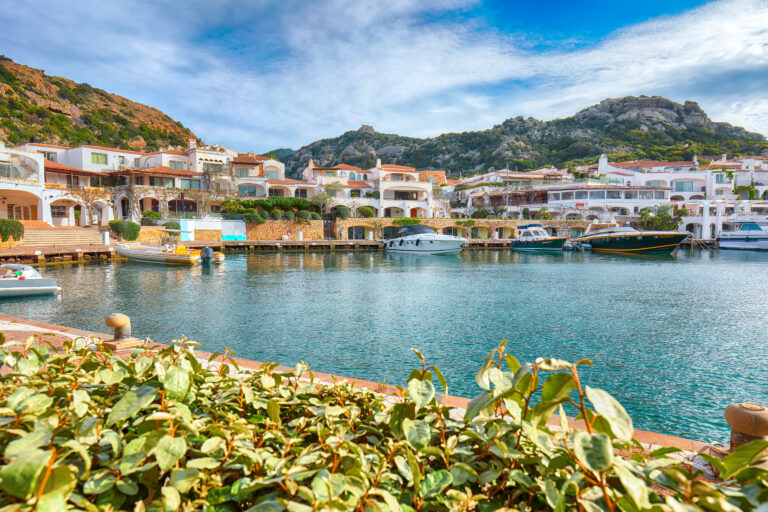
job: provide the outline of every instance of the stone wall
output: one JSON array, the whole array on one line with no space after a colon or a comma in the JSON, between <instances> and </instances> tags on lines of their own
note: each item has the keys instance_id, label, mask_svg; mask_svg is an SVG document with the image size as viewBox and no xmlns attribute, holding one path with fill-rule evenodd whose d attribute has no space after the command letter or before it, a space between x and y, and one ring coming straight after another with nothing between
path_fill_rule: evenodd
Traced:
<instances>
[{"instance_id":1,"label":"stone wall","mask_svg":"<svg viewBox=\"0 0 768 512\"><path fill-rule=\"evenodd\" d=\"M194 241L222 241L222 231L214 229L195 229L194 232Z\"/></svg>"},{"instance_id":2,"label":"stone wall","mask_svg":"<svg viewBox=\"0 0 768 512\"><path fill-rule=\"evenodd\" d=\"M13 237L9 237L7 241L2 241L0 238L0 249L8 249L20 246L22 245L22 240L15 241Z\"/></svg>"},{"instance_id":3,"label":"stone wall","mask_svg":"<svg viewBox=\"0 0 768 512\"><path fill-rule=\"evenodd\" d=\"M539 223L553 231L565 235L570 235L569 230L583 230L589 225L588 221L578 220L514 220L492 219L443 219L432 218L428 219L420 219L420 223L441 232L446 228L455 228L459 236L472 238L473 228L477 228L474 238L483 239L493 238L493 233L498 229L502 230L500 238L513 238L517 236L517 227L523 225L534 223ZM365 235L367 239L373 231L373 238L381 238L381 229L392 226L397 226L395 218L351 218L336 220L334 229L338 239L345 240L349 239L348 227L363 226L366 230Z\"/></svg>"},{"instance_id":4,"label":"stone wall","mask_svg":"<svg viewBox=\"0 0 768 512\"><path fill-rule=\"evenodd\" d=\"M165 235L164 228L160 226L141 226L139 235L136 242L149 243L157 243L161 242Z\"/></svg>"},{"instance_id":5,"label":"stone wall","mask_svg":"<svg viewBox=\"0 0 768 512\"><path fill-rule=\"evenodd\" d=\"M246 223L246 238L249 240L282 240L284 236L289 240L298 240L298 233L302 231L304 240L322 240L324 232L322 220L315 220L299 223L292 221L268 221L262 224L252 223Z\"/></svg>"}]
</instances>

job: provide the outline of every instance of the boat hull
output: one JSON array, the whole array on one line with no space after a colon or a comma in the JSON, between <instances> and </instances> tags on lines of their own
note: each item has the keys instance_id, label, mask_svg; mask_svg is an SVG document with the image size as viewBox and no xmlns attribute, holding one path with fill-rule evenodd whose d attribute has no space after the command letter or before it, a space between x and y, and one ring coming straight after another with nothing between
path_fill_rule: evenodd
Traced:
<instances>
[{"instance_id":1,"label":"boat hull","mask_svg":"<svg viewBox=\"0 0 768 512\"><path fill-rule=\"evenodd\" d=\"M684 239L690 236L686 233L675 233L653 232L655 233L624 234L598 235L579 237L573 241L591 245L592 252L632 253L653 254L668 254L674 251Z\"/></svg>"},{"instance_id":2,"label":"boat hull","mask_svg":"<svg viewBox=\"0 0 768 512\"><path fill-rule=\"evenodd\" d=\"M0 281L0 298L29 296L42 295L49 295L57 293L60 289L57 283L54 279L43 278L41 279L30 279L18 280L12 279Z\"/></svg>"},{"instance_id":3,"label":"boat hull","mask_svg":"<svg viewBox=\"0 0 768 512\"><path fill-rule=\"evenodd\" d=\"M116 246L115 251L120 255L133 260L145 262L167 264L190 265L194 265L200 258L199 254L192 255L188 254L182 254L166 253L159 251L153 251L129 248L121 246Z\"/></svg>"},{"instance_id":4,"label":"boat hull","mask_svg":"<svg viewBox=\"0 0 768 512\"><path fill-rule=\"evenodd\" d=\"M720 248L720 249L733 250L743 250L764 251L768 251L768 237L762 236L721 236L716 238Z\"/></svg>"},{"instance_id":5,"label":"boat hull","mask_svg":"<svg viewBox=\"0 0 768 512\"><path fill-rule=\"evenodd\" d=\"M423 240L390 240L384 243L384 247L387 252L403 254L446 255L454 255L459 253L466 245L466 240L458 238L455 240L443 240L437 239L431 240L427 239Z\"/></svg>"},{"instance_id":6,"label":"boat hull","mask_svg":"<svg viewBox=\"0 0 768 512\"><path fill-rule=\"evenodd\" d=\"M561 252L567 239L558 237L553 237L548 239L528 240L521 240L517 239L513 240L509 243L509 247L518 251L544 251Z\"/></svg>"}]
</instances>

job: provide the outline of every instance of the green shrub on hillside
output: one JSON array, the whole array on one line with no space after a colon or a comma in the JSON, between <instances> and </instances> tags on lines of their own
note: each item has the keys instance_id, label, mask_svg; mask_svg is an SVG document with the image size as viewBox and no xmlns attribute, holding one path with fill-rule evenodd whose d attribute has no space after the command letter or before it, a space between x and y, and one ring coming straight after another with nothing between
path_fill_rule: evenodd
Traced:
<instances>
[{"instance_id":1,"label":"green shrub on hillside","mask_svg":"<svg viewBox=\"0 0 768 512\"><path fill-rule=\"evenodd\" d=\"M133 241L137 239L140 232L140 225L130 221L119 220L119 221L109 223L112 232L122 239L128 241Z\"/></svg>"},{"instance_id":2,"label":"green shrub on hillside","mask_svg":"<svg viewBox=\"0 0 768 512\"><path fill-rule=\"evenodd\" d=\"M163 224L164 228L174 230L180 230L181 227L179 222L175 221L169 221Z\"/></svg>"},{"instance_id":3,"label":"green shrub on hillside","mask_svg":"<svg viewBox=\"0 0 768 512\"><path fill-rule=\"evenodd\" d=\"M21 240L24 234L24 225L20 221L13 219L0 219L0 239L5 242L12 238L16 241Z\"/></svg>"},{"instance_id":4,"label":"green shrub on hillside","mask_svg":"<svg viewBox=\"0 0 768 512\"><path fill-rule=\"evenodd\" d=\"M316 212L310 212L310 220L322 220L322 218L320 214Z\"/></svg>"},{"instance_id":5,"label":"green shrub on hillside","mask_svg":"<svg viewBox=\"0 0 768 512\"><path fill-rule=\"evenodd\" d=\"M311 212L304 210L303 211L299 211L297 214L297 219L299 219L303 221L309 221L311 218Z\"/></svg>"},{"instance_id":6,"label":"green shrub on hillside","mask_svg":"<svg viewBox=\"0 0 768 512\"><path fill-rule=\"evenodd\" d=\"M720 485L699 478L701 472L668 456L675 449L663 448L646 455L633 441L633 422L621 405L605 391L580 384L580 368L591 363L544 359L522 364L501 346L490 353L475 378L482 392L470 402L463 419L457 420L437 393L435 376L443 393L448 387L442 373L414 350L422 364L411 372L402 399L393 400L345 382L319 384L301 361L292 371L280 371L270 362L253 371L240 370L228 349L208 359L221 364L203 365L185 338L158 351L135 349L130 356L117 357L98 343L93 351L77 341L66 340L60 354L33 338L24 344L5 343L0 352L5 369L0 378L0 404L7 427L0 430L0 505L8 510L209 510L290 511L339 510L404 511L492 510L623 511L754 510L768 501L768 471L749 466L767 453L768 442L760 440L744 445L722 461L705 455L726 481ZM567 403L587 419L586 430L573 430L566 421L563 408ZM548 426L554 412L560 413L559 430Z\"/></svg>"},{"instance_id":7,"label":"green shrub on hillside","mask_svg":"<svg viewBox=\"0 0 768 512\"><path fill-rule=\"evenodd\" d=\"M293 211L289 210L284 213L284 218L289 221L293 221L295 217L295 213Z\"/></svg>"},{"instance_id":8,"label":"green shrub on hillside","mask_svg":"<svg viewBox=\"0 0 768 512\"><path fill-rule=\"evenodd\" d=\"M282 220L284 215L283 211L278 209L275 209L270 212L270 217L274 220Z\"/></svg>"},{"instance_id":9,"label":"green shrub on hillside","mask_svg":"<svg viewBox=\"0 0 768 512\"><path fill-rule=\"evenodd\" d=\"M142 215L144 218L157 220L161 219L161 214L158 212L151 210L145 210Z\"/></svg>"},{"instance_id":10,"label":"green shrub on hillside","mask_svg":"<svg viewBox=\"0 0 768 512\"><path fill-rule=\"evenodd\" d=\"M340 205L335 207L332 211L334 218L346 219L350 217L351 213L349 208L343 205Z\"/></svg>"}]
</instances>

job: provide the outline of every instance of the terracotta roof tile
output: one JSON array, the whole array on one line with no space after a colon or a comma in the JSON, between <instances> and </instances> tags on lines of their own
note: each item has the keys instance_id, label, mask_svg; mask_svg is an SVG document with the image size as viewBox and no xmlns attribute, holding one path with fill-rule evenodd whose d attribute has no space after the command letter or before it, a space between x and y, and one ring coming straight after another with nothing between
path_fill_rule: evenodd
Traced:
<instances>
[{"instance_id":1,"label":"terracotta roof tile","mask_svg":"<svg viewBox=\"0 0 768 512\"><path fill-rule=\"evenodd\" d=\"M301 184L314 186L314 185L304 181L289 179L279 180L271 179L266 181L268 184L277 185L296 185Z\"/></svg>"},{"instance_id":2,"label":"terracotta roof tile","mask_svg":"<svg viewBox=\"0 0 768 512\"><path fill-rule=\"evenodd\" d=\"M363 181L348 180L346 187L351 188L373 188L369 184Z\"/></svg>"},{"instance_id":3,"label":"terracotta roof tile","mask_svg":"<svg viewBox=\"0 0 768 512\"><path fill-rule=\"evenodd\" d=\"M238 154L235 158L231 159L233 164L260 164L265 161L270 160L270 158L257 155L242 154Z\"/></svg>"},{"instance_id":4,"label":"terracotta roof tile","mask_svg":"<svg viewBox=\"0 0 768 512\"><path fill-rule=\"evenodd\" d=\"M91 171L80 169L46 159L44 161L44 170L52 172L63 172L75 174L84 175L104 176L105 173L95 171Z\"/></svg>"}]
</instances>

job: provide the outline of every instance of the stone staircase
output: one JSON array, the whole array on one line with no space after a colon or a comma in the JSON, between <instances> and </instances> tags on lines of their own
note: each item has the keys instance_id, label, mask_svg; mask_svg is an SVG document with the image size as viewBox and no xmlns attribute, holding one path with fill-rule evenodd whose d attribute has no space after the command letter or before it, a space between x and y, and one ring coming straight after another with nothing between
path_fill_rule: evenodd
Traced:
<instances>
[{"instance_id":1,"label":"stone staircase","mask_svg":"<svg viewBox=\"0 0 768 512\"><path fill-rule=\"evenodd\" d=\"M44 221L34 220L21 220L20 222L22 223L25 229L46 229L54 227Z\"/></svg>"},{"instance_id":2,"label":"stone staircase","mask_svg":"<svg viewBox=\"0 0 768 512\"><path fill-rule=\"evenodd\" d=\"M101 245L102 240L101 233L98 229L90 228L77 228L73 227L55 228L25 228L24 236L22 240L22 246L66 246L89 245Z\"/></svg>"}]
</instances>

